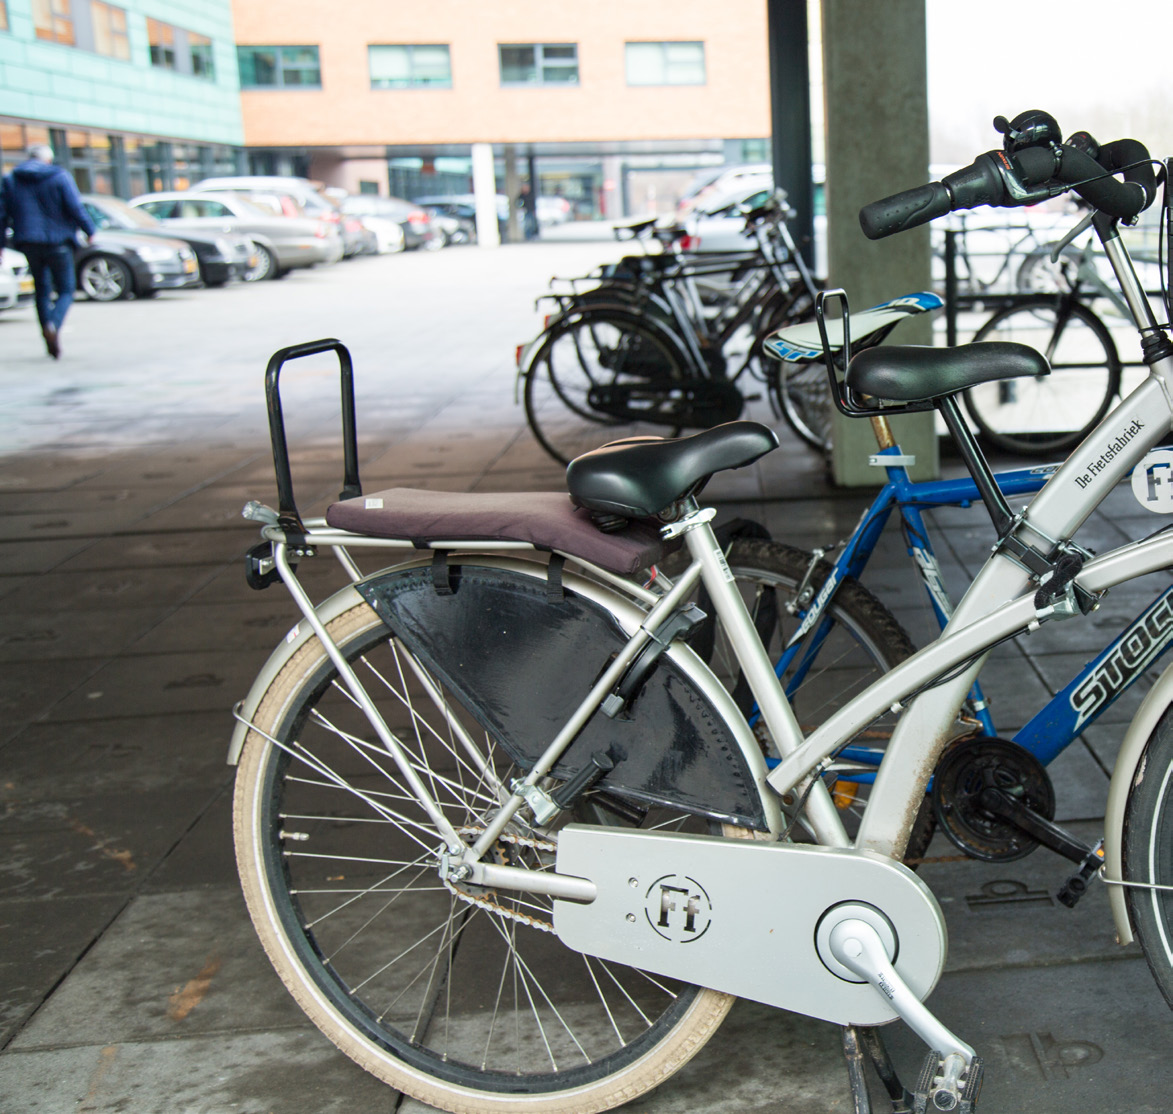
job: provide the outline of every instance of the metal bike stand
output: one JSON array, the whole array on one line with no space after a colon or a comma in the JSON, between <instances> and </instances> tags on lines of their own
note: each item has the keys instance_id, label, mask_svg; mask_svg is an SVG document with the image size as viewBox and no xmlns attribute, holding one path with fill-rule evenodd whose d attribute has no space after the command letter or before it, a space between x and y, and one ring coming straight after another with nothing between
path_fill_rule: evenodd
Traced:
<instances>
[{"instance_id":1,"label":"metal bike stand","mask_svg":"<svg viewBox=\"0 0 1173 1114\"><path fill-rule=\"evenodd\" d=\"M882 1083L891 1101L892 1114L912 1114L914 1097L901 1083L879 1032L871 1027L846 1025L841 1027L843 1048L854 1105L854 1114L873 1114L867 1086L865 1055Z\"/></svg>"}]
</instances>

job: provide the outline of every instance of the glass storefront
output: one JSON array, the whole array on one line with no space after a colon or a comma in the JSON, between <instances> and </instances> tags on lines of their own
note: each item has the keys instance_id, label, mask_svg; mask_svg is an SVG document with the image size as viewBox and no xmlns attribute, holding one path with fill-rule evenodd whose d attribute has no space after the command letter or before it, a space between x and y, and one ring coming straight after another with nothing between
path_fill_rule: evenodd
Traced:
<instances>
[{"instance_id":1,"label":"glass storefront","mask_svg":"<svg viewBox=\"0 0 1173 1114\"><path fill-rule=\"evenodd\" d=\"M53 147L57 162L71 172L81 192L129 198L148 192L185 188L206 177L240 173L244 164L244 150L228 146L176 142L138 135L122 134L92 129L61 129L0 119L0 172L7 173L25 158L29 146L45 142Z\"/></svg>"}]
</instances>

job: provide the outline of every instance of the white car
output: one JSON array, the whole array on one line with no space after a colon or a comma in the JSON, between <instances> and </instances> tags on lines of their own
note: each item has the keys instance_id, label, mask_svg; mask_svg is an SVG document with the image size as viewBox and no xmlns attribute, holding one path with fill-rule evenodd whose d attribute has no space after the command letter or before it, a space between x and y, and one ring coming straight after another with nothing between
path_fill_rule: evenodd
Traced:
<instances>
[{"instance_id":1,"label":"white car","mask_svg":"<svg viewBox=\"0 0 1173 1114\"><path fill-rule=\"evenodd\" d=\"M710 194L683 222L696 241L691 250L703 252L723 252L747 250L757 246L753 235L747 231L742 209L751 209L763 204L774 190L773 174L741 174L732 188L720 193ZM823 208L823 185L817 181L814 186L814 232L815 244L814 274L824 276L827 272L826 217Z\"/></svg>"},{"instance_id":2,"label":"white car","mask_svg":"<svg viewBox=\"0 0 1173 1114\"><path fill-rule=\"evenodd\" d=\"M13 309L33 304L34 299L34 284L26 257L15 249L7 248L0 257L0 311Z\"/></svg>"}]
</instances>

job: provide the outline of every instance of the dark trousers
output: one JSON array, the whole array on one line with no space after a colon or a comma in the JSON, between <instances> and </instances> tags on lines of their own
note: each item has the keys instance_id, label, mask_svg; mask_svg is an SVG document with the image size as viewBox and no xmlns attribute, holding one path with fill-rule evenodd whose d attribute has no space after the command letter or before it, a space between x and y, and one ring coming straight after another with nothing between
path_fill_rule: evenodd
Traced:
<instances>
[{"instance_id":1,"label":"dark trousers","mask_svg":"<svg viewBox=\"0 0 1173 1114\"><path fill-rule=\"evenodd\" d=\"M41 244L24 242L16 244L16 248L27 257L35 288L35 301L38 318L42 326L51 325L59 330L73 301L76 287L75 267L73 251L69 244Z\"/></svg>"}]
</instances>

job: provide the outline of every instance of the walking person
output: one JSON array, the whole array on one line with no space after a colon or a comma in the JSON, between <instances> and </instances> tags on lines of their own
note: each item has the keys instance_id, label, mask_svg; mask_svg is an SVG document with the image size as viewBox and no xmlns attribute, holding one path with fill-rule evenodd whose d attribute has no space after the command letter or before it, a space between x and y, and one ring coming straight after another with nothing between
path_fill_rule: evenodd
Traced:
<instances>
[{"instance_id":1,"label":"walking person","mask_svg":"<svg viewBox=\"0 0 1173 1114\"><path fill-rule=\"evenodd\" d=\"M27 257L34 281L36 309L48 353L56 360L60 355L60 331L74 296L76 281L73 247L79 231L87 241L97 230L85 209L75 183L67 171L55 165L53 151L48 145L34 145L29 149L28 158L0 182L0 255L6 241L8 228L12 228L14 247Z\"/></svg>"}]
</instances>

